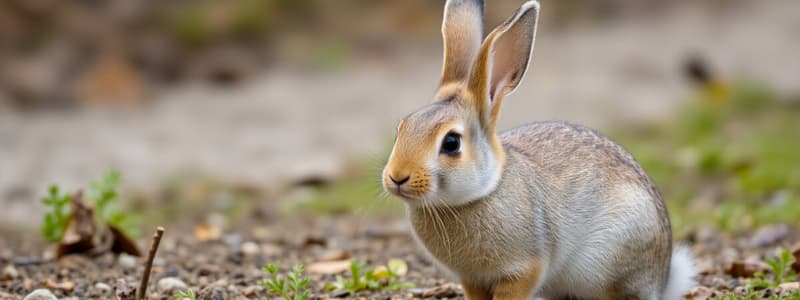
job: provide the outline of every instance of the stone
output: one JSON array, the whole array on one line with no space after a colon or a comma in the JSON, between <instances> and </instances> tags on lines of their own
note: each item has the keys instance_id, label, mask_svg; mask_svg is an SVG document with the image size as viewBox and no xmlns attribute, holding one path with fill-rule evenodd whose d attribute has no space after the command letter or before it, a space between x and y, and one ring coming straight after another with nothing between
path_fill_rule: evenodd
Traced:
<instances>
[{"instance_id":1,"label":"stone","mask_svg":"<svg viewBox=\"0 0 800 300\"><path fill-rule=\"evenodd\" d=\"M716 269L712 261L707 259L705 260L700 260L697 264L698 273L701 275L708 275L716 273Z\"/></svg>"},{"instance_id":2,"label":"stone","mask_svg":"<svg viewBox=\"0 0 800 300\"><path fill-rule=\"evenodd\" d=\"M136 257L126 254L120 254L117 260L117 263L121 268L126 269L133 269L137 266L137 261Z\"/></svg>"},{"instance_id":3,"label":"stone","mask_svg":"<svg viewBox=\"0 0 800 300\"><path fill-rule=\"evenodd\" d=\"M99 291L103 294L109 293L112 291L112 287L109 285L105 283L101 282L97 282L94 286L95 289Z\"/></svg>"},{"instance_id":4,"label":"stone","mask_svg":"<svg viewBox=\"0 0 800 300\"><path fill-rule=\"evenodd\" d=\"M256 285L252 285L246 287L241 290L241 293L245 296L251 298L255 297L264 289L260 286Z\"/></svg>"},{"instance_id":5,"label":"stone","mask_svg":"<svg viewBox=\"0 0 800 300\"><path fill-rule=\"evenodd\" d=\"M10 264L3 268L2 273L1 275L0 273L0 281L3 281L15 279L19 277L19 273L15 267Z\"/></svg>"},{"instance_id":6,"label":"stone","mask_svg":"<svg viewBox=\"0 0 800 300\"><path fill-rule=\"evenodd\" d=\"M54 281L50 279L47 279L44 283L45 287L55 289L62 290L68 292L72 292L74 289L76 285L75 283L70 281L58 282Z\"/></svg>"},{"instance_id":7,"label":"stone","mask_svg":"<svg viewBox=\"0 0 800 300\"><path fill-rule=\"evenodd\" d=\"M749 242L751 246L756 247L763 247L773 245L781 241L786 238L789 233L789 227L785 224L779 224L777 225L773 225L765 226L760 228L754 233Z\"/></svg>"},{"instance_id":8,"label":"stone","mask_svg":"<svg viewBox=\"0 0 800 300\"><path fill-rule=\"evenodd\" d=\"M51 291L47 289L37 289L32 292L24 297L23 300L58 300L58 298L54 295L53 295Z\"/></svg>"},{"instance_id":9,"label":"stone","mask_svg":"<svg viewBox=\"0 0 800 300\"><path fill-rule=\"evenodd\" d=\"M226 298L226 294L224 289L217 287L206 287L201 290L198 294L198 299L205 300L225 300Z\"/></svg>"},{"instance_id":10,"label":"stone","mask_svg":"<svg viewBox=\"0 0 800 300\"><path fill-rule=\"evenodd\" d=\"M179 278L175 277L166 277L159 280L157 285L159 290L163 292L171 292L183 290L187 289L187 284Z\"/></svg>"},{"instance_id":11,"label":"stone","mask_svg":"<svg viewBox=\"0 0 800 300\"><path fill-rule=\"evenodd\" d=\"M241 249L244 255L251 256L259 253L260 248L257 243L252 242L248 241L250 242L246 242L241 245Z\"/></svg>"},{"instance_id":12,"label":"stone","mask_svg":"<svg viewBox=\"0 0 800 300\"><path fill-rule=\"evenodd\" d=\"M800 282L788 282L778 285L776 292L792 292L800 290Z\"/></svg>"},{"instance_id":13,"label":"stone","mask_svg":"<svg viewBox=\"0 0 800 300\"><path fill-rule=\"evenodd\" d=\"M711 298L712 292L709 288L701 286L697 286L690 290L690 292L684 296L684 299L697 300L703 300Z\"/></svg>"}]
</instances>

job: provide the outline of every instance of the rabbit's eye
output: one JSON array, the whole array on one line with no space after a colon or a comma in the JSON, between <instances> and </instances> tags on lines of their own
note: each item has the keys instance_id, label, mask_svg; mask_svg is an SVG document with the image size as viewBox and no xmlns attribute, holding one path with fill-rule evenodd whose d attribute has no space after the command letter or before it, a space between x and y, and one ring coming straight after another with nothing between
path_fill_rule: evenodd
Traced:
<instances>
[{"instance_id":1,"label":"rabbit's eye","mask_svg":"<svg viewBox=\"0 0 800 300\"><path fill-rule=\"evenodd\" d=\"M441 153L446 155L453 156L457 155L460 151L460 142L461 136L460 134L451 132L446 135L442 141L441 149Z\"/></svg>"}]
</instances>

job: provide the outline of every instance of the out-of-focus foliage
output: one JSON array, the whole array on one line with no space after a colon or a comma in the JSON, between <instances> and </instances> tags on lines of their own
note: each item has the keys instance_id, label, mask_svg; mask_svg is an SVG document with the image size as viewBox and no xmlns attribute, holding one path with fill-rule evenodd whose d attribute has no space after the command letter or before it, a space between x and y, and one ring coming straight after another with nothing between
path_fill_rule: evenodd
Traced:
<instances>
[{"instance_id":1,"label":"out-of-focus foliage","mask_svg":"<svg viewBox=\"0 0 800 300\"><path fill-rule=\"evenodd\" d=\"M702 93L671 122L653 125L645 130L637 132L620 131L614 138L631 151L658 184L667 200L677 232L689 225L710 220L717 226L730 230L740 230L767 223L780 222L797 223L800 219L800 151L800 107L779 101L769 87L758 82L744 81L732 85L726 98L722 101L708 99L709 94Z\"/></svg>"}]
</instances>

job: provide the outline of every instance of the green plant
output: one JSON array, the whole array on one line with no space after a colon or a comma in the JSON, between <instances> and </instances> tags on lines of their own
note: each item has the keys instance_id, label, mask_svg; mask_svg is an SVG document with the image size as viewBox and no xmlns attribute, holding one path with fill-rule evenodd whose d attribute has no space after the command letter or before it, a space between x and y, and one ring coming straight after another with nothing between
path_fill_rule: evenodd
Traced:
<instances>
[{"instance_id":1,"label":"green plant","mask_svg":"<svg viewBox=\"0 0 800 300\"><path fill-rule=\"evenodd\" d=\"M749 284L755 288L774 288L783 283L797 281L797 274L791 267L793 260L792 254L787 250L784 249L776 259L771 257L766 259L766 263L770 266L773 275L770 279L764 274L760 272L755 273L756 279Z\"/></svg>"},{"instance_id":2,"label":"green plant","mask_svg":"<svg viewBox=\"0 0 800 300\"><path fill-rule=\"evenodd\" d=\"M196 300L197 298L196 293L190 288L189 288L184 291L180 291L176 292L173 296L176 300L183 300L187 299L192 300Z\"/></svg>"},{"instance_id":3,"label":"green plant","mask_svg":"<svg viewBox=\"0 0 800 300\"><path fill-rule=\"evenodd\" d=\"M102 179L90 181L90 192L86 200L94 205L96 222L99 227L104 227L107 222L122 231L127 237L135 238L139 235L138 231L137 220L132 214L123 211L119 203L119 196L117 189L121 179L121 174L115 170L109 170ZM71 215L69 206L72 200L72 194L61 194L59 186L54 184L49 187L48 194L41 200L47 208L42 228L42 235L48 242L57 242L61 240L65 231Z\"/></svg>"},{"instance_id":4,"label":"green plant","mask_svg":"<svg viewBox=\"0 0 800 300\"><path fill-rule=\"evenodd\" d=\"M744 293L740 295L734 292L728 292L720 297L720 299L725 300L754 300L761 299L760 295L759 294L753 287L749 286L745 289Z\"/></svg>"},{"instance_id":5,"label":"green plant","mask_svg":"<svg viewBox=\"0 0 800 300\"><path fill-rule=\"evenodd\" d=\"M263 268L270 276L270 278L264 279L259 282L259 285L263 286L271 295L277 296L281 296L286 300L304 300L309 298L311 293L310 289L307 287L310 282L310 278L302 277L302 273L304 270L304 266L300 264L294 266L292 271L287 273L285 277L279 273L280 265L276 263L270 263Z\"/></svg>"},{"instance_id":6,"label":"green plant","mask_svg":"<svg viewBox=\"0 0 800 300\"><path fill-rule=\"evenodd\" d=\"M117 191L121 178L121 174L115 170L109 170L104 177L98 180L94 180L90 182L91 191L87 199L94 204L98 224L106 222L116 227L124 232L128 237L135 237L139 235L135 221L130 214L123 212L119 204L119 195Z\"/></svg>"},{"instance_id":7,"label":"green plant","mask_svg":"<svg viewBox=\"0 0 800 300\"><path fill-rule=\"evenodd\" d=\"M407 271L407 266L405 262L397 259L389 260L388 267L382 266L374 269L367 267L365 263L354 260L351 261L350 267L351 279L346 279L341 276L337 276L336 282L327 285L326 289L333 291L340 290L344 290L354 294L360 291L369 290L383 290L394 291L414 287L413 283L399 281L399 278L405 275Z\"/></svg>"},{"instance_id":8,"label":"green plant","mask_svg":"<svg viewBox=\"0 0 800 300\"><path fill-rule=\"evenodd\" d=\"M42 234L45 239L50 242L58 242L62 237L66 228L69 217L69 204L71 201L71 195L67 194L64 195L60 194L58 185L55 184L50 186L48 195L43 198L42 201L48 208L47 212L45 213L44 222L42 229Z\"/></svg>"}]
</instances>

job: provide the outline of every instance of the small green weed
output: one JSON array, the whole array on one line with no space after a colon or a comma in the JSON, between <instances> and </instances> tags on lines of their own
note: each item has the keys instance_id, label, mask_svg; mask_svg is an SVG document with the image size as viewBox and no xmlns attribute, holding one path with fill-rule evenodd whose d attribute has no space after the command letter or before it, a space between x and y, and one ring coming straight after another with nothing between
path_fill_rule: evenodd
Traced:
<instances>
[{"instance_id":1,"label":"small green weed","mask_svg":"<svg viewBox=\"0 0 800 300\"><path fill-rule=\"evenodd\" d=\"M413 283L399 281L399 278L403 276L407 273L407 266L405 262L397 259L389 260L388 266L381 266L375 269L367 267L365 263L356 260L352 260L350 265L351 279L345 279L341 276L337 276L336 282L327 285L325 288L331 291L344 290L354 294L360 291L369 290L384 290L393 291L415 287Z\"/></svg>"},{"instance_id":2,"label":"small green weed","mask_svg":"<svg viewBox=\"0 0 800 300\"><path fill-rule=\"evenodd\" d=\"M272 296L281 296L286 300L304 300L309 298L311 293L310 289L307 287L310 282L310 278L302 277L302 273L304 270L304 266L300 264L294 266L293 271L287 273L285 277L279 273L280 265L276 263L267 264L263 269L270 275L270 278L264 279L259 282L259 285L263 286Z\"/></svg>"},{"instance_id":3,"label":"small green weed","mask_svg":"<svg viewBox=\"0 0 800 300\"><path fill-rule=\"evenodd\" d=\"M90 182L90 192L87 198L95 207L95 215L97 224L109 223L131 238L139 236L137 219L131 214L122 210L119 204L119 196L117 189L121 179L120 173L115 170L111 170L101 179ZM72 194L62 194L58 185L49 186L48 195L41 200L48 208L45 214L42 229L42 235L48 242L57 242L61 240L70 218L70 204L72 200Z\"/></svg>"},{"instance_id":4,"label":"small green weed","mask_svg":"<svg viewBox=\"0 0 800 300\"><path fill-rule=\"evenodd\" d=\"M781 253L779 257L775 258L770 257L766 259L766 263L770 266L773 275L770 279L763 273L759 272L755 274L756 279L749 284L756 289L762 288L774 288L783 283L788 282L792 282L797 280L797 274L791 267L792 263L794 260L791 253L787 250L784 249Z\"/></svg>"},{"instance_id":5,"label":"small green weed","mask_svg":"<svg viewBox=\"0 0 800 300\"><path fill-rule=\"evenodd\" d=\"M800 300L800 291L795 291L788 294L778 295L780 294L773 294L767 298L762 298L763 290L756 290L753 286L748 286L745 290L743 294L737 294L734 292L728 292L718 298L722 300L758 300L762 299L775 300Z\"/></svg>"},{"instance_id":6,"label":"small green weed","mask_svg":"<svg viewBox=\"0 0 800 300\"><path fill-rule=\"evenodd\" d=\"M183 300L187 299L192 300L196 300L197 298L196 293L190 288L189 288L184 291L180 291L176 292L173 296L176 300Z\"/></svg>"},{"instance_id":7,"label":"small green weed","mask_svg":"<svg viewBox=\"0 0 800 300\"><path fill-rule=\"evenodd\" d=\"M135 237L139 236L137 222L128 214L122 211L119 202L119 195L117 191L121 178L121 174L115 170L111 170L101 179L90 182L91 192L87 199L95 205L96 215L99 223L105 221L123 231L129 237Z\"/></svg>"},{"instance_id":8,"label":"small green weed","mask_svg":"<svg viewBox=\"0 0 800 300\"><path fill-rule=\"evenodd\" d=\"M51 185L47 196L42 199L42 202L48 207L48 211L45 213L44 222L42 229L42 234L45 239L50 242L58 242L64 234L69 218L69 204L71 201L71 195L68 194L64 195L60 194L58 185Z\"/></svg>"}]
</instances>

